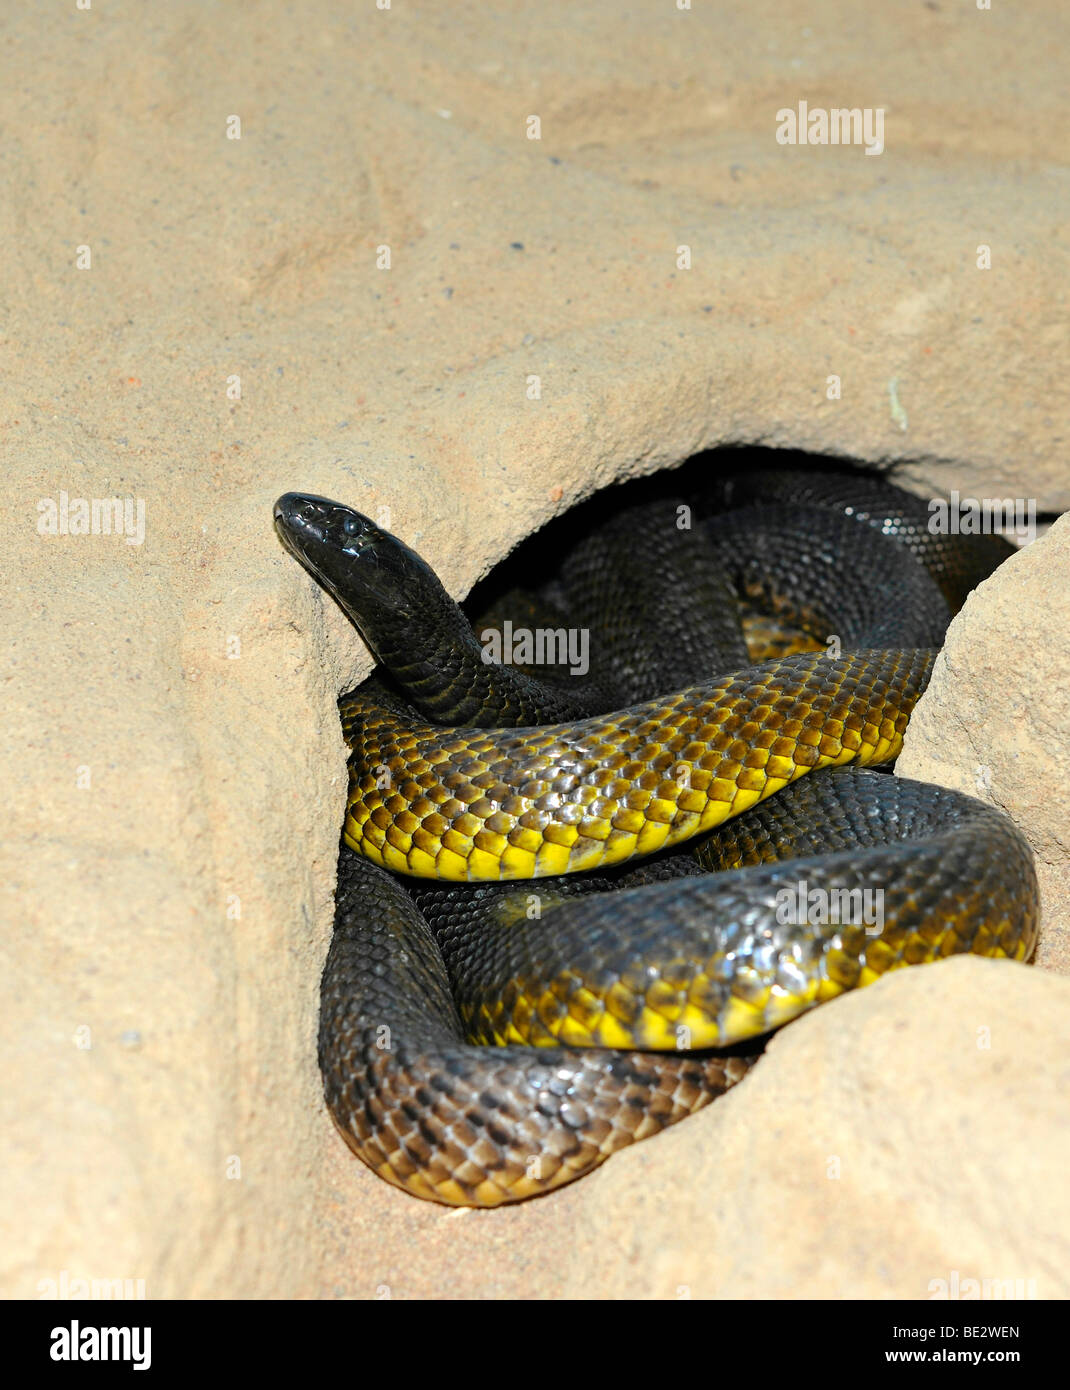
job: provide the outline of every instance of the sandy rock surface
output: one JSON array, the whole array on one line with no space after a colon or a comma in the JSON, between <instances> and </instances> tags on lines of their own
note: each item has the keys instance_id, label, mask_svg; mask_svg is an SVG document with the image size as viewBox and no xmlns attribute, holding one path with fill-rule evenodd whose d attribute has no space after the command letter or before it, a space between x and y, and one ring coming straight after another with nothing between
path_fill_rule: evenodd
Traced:
<instances>
[{"instance_id":1,"label":"sandy rock surface","mask_svg":"<svg viewBox=\"0 0 1070 1390\"><path fill-rule=\"evenodd\" d=\"M458 597L527 532L605 482L742 440L902 463L917 489L1032 498L1042 513L1070 508L1066 429L1070 192L1050 152L1065 111L1065 6L867 8L824 0L802 17L782 7L457 4L208 6L177 0L165 7L40 7L0 20L9 80L0 92L3 245L0 395L6 583L4 931L2 1289L26 1297L69 1279L144 1279L149 1297L636 1294L919 1292L944 1274L1035 1279L1042 1295L1063 1288L1068 1222L1052 1200L1053 1156L1066 1154L1064 1049L1052 1045L1068 986L1054 974L962 961L901 977L804 1020L777 1038L751 1080L713 1109L551 1199L499 1213L449 1215L389 1189L349 1156L323 1111L314 1046L318 975L327 944L344 763L333 700L369 663L359 639L275 541L270 503L291 487L323 492L375 513L424 553ZM1066 535L1057 527L973 600L945 664L969 680L938 683L911 753L955 785L987 763L993 796L1027 823L1045 867L1046 906L1059 917L1067 846L1038 773L1049 735L1067 745L1065 622L1023 606L1065 600ZM798 104L886 107L885 152L778 145L776 111ZM131 536L40 533L38 523L64 499L131 499ZM965 1181L923 1191L903 1174L939 1165L955 1117ZM1013 649L973 626L990 597ZM980 706L992 730L947 750Z\"/></svg>"},{"instance_id":2,"label":"sandy rock surface","mask_svg":"<svg viewBox=\"0 0 1070 1390\"><path fill-rule=\"evenodd\" d=\"M1042 925L1036 964L1070 975L1070 832L1062 790L1070 773L1070 672L1067 661L1067 625L1070 602L1070 517L1061 516L1044 536L1015 556L975 591L951 625L928 690L913 714L897 769L902 775L947 786L998 805L1025 829L1033 850L1041 893Z\"/></svg>"},{"instance_id":3,"label":"sandy rock surface","mask_svg":"<svg viewBox=\"0 0 1070 1390\"><path fill-rule=\"evenodd\" d=\"M871 989L845 998L843 1010L818 1009L775 1037L751 1078L713 1107L650 1144L638 1145L595 1175L578 1209L567 1292L584 1297L586 1269L597 1259L607 1297L934 1298L966 1279L1023 1281L1017 1297L1070 1297L1066 1258L1070 1211L1060 1144L1070 1092L1070 982L1020 965L963 958L889 977Z\"/></svg>"}]
</instances>

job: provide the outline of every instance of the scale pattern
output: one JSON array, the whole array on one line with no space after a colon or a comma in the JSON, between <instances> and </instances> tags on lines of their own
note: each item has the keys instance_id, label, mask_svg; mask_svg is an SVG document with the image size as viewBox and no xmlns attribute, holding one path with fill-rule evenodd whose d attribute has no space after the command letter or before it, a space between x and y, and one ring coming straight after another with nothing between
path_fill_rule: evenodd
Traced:
<instances>
[{"instance_id":1,"label":"scale pattern","mask_svg":"<svg viewBox=\"0 0 1070 1390\"><path fill-rule=\"evenodd\" d=\"M596 1049L472 1047L466 1040L439 951L423 917L393 875L348 852L340 863L335 933L324 970L320 1028L320 1061L328 1107L347 1143L378 1175L415 1195L449 1205L493 1206L546 1192L585 1173L628 1144L650 1136L708 1104L744 1076L753 1056L689 1056Z\"/></svg>"},{"instance_id":2,"label":"scale pattern","mask_svg":"<svg viewBox=\"0 0 1070 1390\"><path fill-rule=\"evenodd\" d=\"M345 736L353 749L344 836L350 847L383 866L409 875L463 881L532 878L604 867L679 844L735 816L810 770L854 761L863 766L897 757L910 712L927 683L935 652L926 648L858 652L834 660L823 653L803 653L777 659L659 700L645 702L610 716L532 729L445 729L407 718L358 691L340 705Z\"/></svg>"},{"instance_id":3,"label":"scale pattern","mask_svg":"<svg viewBox=\"0 0 1070 1390\"><path fill-rule=\"evenodd\" d=\"M352 754L334 934L321 984L320 1061L329 1111L352 1150L383 1178L419 1197L451 1205L492 1206L547 1192L707 1104L741 1079L755 1060L752 1039L816 1005L895 969L963 952L1025 960L1036 936L1037 888L1030 848L1012 823L987 804L866 769L892 762L931 668L951 607L1007 554L999 538L931 537L924 503L879 480L758 470L706 487L694 536L673 536L680 498L654 499L593 523L537 596L563 600L605 637L586 683L565 673L486 666L471 626L421 559L369 521L328 501L291 493L275 507L284 543L353 616L384 670L339 703ZM730 583L790 654L747 666L741 636L725 642L728 613L718 611L710 634L695 629L697 609L717 604ZM696 592L665 614L692 571ZM726 501L748 513L715 515ZM612 600L623 574L627 600ZM622 708L600 713L620 691Z\"/></svg>"}]
</instances>

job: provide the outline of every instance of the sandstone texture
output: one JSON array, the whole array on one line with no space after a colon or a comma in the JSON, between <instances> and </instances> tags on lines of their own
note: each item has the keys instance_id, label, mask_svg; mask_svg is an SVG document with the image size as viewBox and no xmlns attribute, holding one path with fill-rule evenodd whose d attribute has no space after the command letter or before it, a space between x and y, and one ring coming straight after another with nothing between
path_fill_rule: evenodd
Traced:
<instances>
[{"instance_id":1,"label":"sandstone texture","mask_svg":"<svg viewBox=\"0 0 1070 1390\"><path fill-rule=\"evenodd\" d=\"M1048 921L1038 969L962 960L899 976L791 1025L744 1085L710 1110L551 1198L505 1212L448 1214L388 1188L350 1157L324 1113L315 1055L318 977L329 936L344 764L334 698L370 667L359 637L275 541L270 504L290 488L325 493L375 514L422 552L458 597L532 529L600 486L725 444L765 444L887 463L920 492L1027 498L1049 516L1070 508L1067 419L1070 188L1055 154L1065 112L1065 5L870 7L820 0L803 15L770 0L735 7L550 3L173 4L36 7L3 16L0 390L6 593L3 1053L0 1289L33 1298L63 1279L144 1279L148 1297L919 1296L956 1270L964 1277L1035 1280L1038 1296L1065 1295L1070 1236L1066 1197L1067 834L1060 821L1070 743L1066 521L1011 562L966 605L912 733L903 769L993 798L1020 821L1038 852ZM885 150L779 145L776 112L799 104L885 109ZM47 507L117 497L143 506L144 535L42 534Z\"/></svg>"},{"instance_id":2,"label":"sandstone texture","mask_svg":"<svg viewBox=\"0 0 1070 1390\"><path fill-rule=\"evenodd\" d=\"M936 782L998 805L1025 830L1034 853L1041 893L1042 929L1036 957L1037 964L1070 975L1070 832L1063 789L1070 774L1070 674L1066 622L1070 596L1070 514L1059 518L1047 533L1013 557L972 593L951 626L928 690L912 716L897 772L919 780Z\"/></svg>"}]
</instances>

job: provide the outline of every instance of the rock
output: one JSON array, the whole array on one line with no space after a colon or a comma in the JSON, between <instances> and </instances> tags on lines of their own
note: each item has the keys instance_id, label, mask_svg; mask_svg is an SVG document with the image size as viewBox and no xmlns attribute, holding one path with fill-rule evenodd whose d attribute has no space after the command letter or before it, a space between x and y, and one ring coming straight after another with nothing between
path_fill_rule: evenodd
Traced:
<instances>
[{"instance_id":1,"label":"rock","mask_svg":"<svg viewBox=\"0 0 1070 1390\"><path fill-rule=\"evenodd\" d=\"M1070 1086L1070 982L1020 965L968 957L898 973L806 1016L777 1035L747 1081L694 1119L622 1154L590 1178L575 1220L564 1293L577 1298L590 1294L590 1269L598 1268L597 1295L613 1298L931 1298L967 1279L1022 1281L1018 1297L1065 1298L1069 1292L1070 1202L1063 1174Z\"/></svg>"},{"instance_id":2,"label":"rock","mask_svg":"<svg viewBox=\"0 0 1070 1390\"><path fill-rule=\"evenodd\" d=\"M221 13L176 0L144 26L54 10L7 28L9 60L49 82L0 92L5 141L4 434L9 672L2 747L8 821L0 894L6 922L1 1282L6 1294L30 1298L72 1279L143 1279L149 1297L536 1295L713 1288L800 1292L910 1286L955 1269L1059 1283L1057 1184L1010 1177L1017 1149L961 1151L962 1195L976 1215L951 1224L930 1198L894 1197L889 1166L864 1211L862 1171L873 1155L915 1159L902 1136L921 1124L933 1068L966 1109L981 1068L991 1125L1013 1135L1025 1102L989 1071L1001 1057L1021 1081L1048 1076L1053 1050L938 1053L945 1012L971 1028L977 982L986 981L986 1014L1027 1035L1066 1000L1055 976L960 963L847 1000L788 1031L736 1097L561 1194L516 1210L453 1217L389 1189L350 1158L323 1109L315 1053L318 973L327 947L344 762L334 701L370 664L358 637L274 540L270 504L283 490L308 488L382 515L461 595L526 533L597 487L722 444L764 443L896 464L919 490L1035 497L1042 512L1070 507L1064 436L1068 191L1051 178L1048 144L1064 110L1064 75L1050 48L1056 2L970 26L923 6L909 17L820 6L810 28L758 11L556 8L545 25L517 31L503 10L473 29L410 7L327 7L316 23L280 0ZM776 109L825 92L830 102L887 104L886 153L778 145ZM1055 657L1030 632L1063 633L1012 595L989 679L1000 720ZM39 504L60 497L144 502L144 536L39 534ZM861 1080L879 1069L847 1040L895 1028L911 1041L908 1069L870 1108ZM836 1191L856 1194L828 1253L808 1266L775 1235L786 1212L803 1248ZM700 1227L691 1165L711 1135L736 1177L709 1186ZM1027 1127L1032 1176L1066 1149L1044 1101ZM579 1262L598 1211L627 1223L606 1237L626 1266ZM645 1271L630 1263L659 1204L678 1232ZM631 1211L611 1208L612 1189L679 1155ZM993 768L992 795L1028 796L1009 763L979 743ZM951 773L972 775L959 728L946 729ZM1043 716L1066 747L1065 706L1047 689ZM835 1188L814 1167L842 1149L846 1170ZM806 1070L822 1038L832 1050L819 1077ZM1021 803L1053 849L1055 823ZM1052 806L1064 784L1043 780L1032 794ZM712 1223L731 1245L700 1243Z\"/></svg>"},{"instance_id":3,"label":"rock","mask_svg":"<svg viewBox=\"0 0 1070 1390\"><path fill-rule=\"evenodd\" d=\"M998 805L1024 830L1033 848L1041 893L1042 921L1036 961L1042 967L1070 974L1070 829L1066 822L1064 790L1070 779L1070 515L1061 517L1044 536L1015 555L973 592L951 625L929 687L912 716L897 769L901 775L947 786Z\"/></svg>"}]
</instances>

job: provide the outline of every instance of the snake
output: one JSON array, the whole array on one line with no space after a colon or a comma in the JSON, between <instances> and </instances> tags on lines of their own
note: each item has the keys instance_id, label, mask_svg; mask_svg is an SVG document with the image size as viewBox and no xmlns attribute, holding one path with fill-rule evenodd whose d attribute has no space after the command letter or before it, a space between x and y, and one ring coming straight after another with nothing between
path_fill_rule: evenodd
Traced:
<instances>
[{"instance_id":1,"label":"snake","mask_svg":"<svg viewBox=\"0 0 1070 1390\"><path fill-rule=\"evenodd\" d=\"M338 700L349 771L332 938L321 979L319 1059L328 1111L348 1146L379 1177L417 1197L449 1206L493 1207L545 1194L702 1108L740 1082L760 1059L762 1037L814 1007L898 969L967 952L1022 962L1036 942L1038 891L1031 849L1022 831L991 803L889 774L953 613L1012 549L1001 537L934 534L924 500L878 476L855 471L749 467L665 484L661 476L599 494L569 515L543 574L499 595L475 624L418 552L362 512L311 493L288 492L274 504L275 530L284 545L350 618L378 663L370 678ZM591 659L581 674L562 641L540 662L526 649L508 661L488 655L510 612L593 637Z\"/></svg>"}]
</instances>

